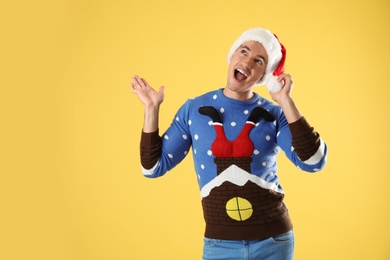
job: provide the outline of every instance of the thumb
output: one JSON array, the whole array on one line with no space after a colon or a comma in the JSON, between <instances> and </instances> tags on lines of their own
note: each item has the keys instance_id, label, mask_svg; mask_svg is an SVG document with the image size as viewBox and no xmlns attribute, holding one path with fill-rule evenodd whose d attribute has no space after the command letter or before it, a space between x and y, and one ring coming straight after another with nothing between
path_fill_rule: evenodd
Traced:
<instances>
[{"instance_id":1,"label":"thumb","mask_svg":"<svg viewBox=\"0 0 390 260\"><path fill-rule=\"evenodd\" d=\"M164 93L165 87L166 86L161 86L159 89L160 94L161 93Z\"/></svg>"}]
</instances>

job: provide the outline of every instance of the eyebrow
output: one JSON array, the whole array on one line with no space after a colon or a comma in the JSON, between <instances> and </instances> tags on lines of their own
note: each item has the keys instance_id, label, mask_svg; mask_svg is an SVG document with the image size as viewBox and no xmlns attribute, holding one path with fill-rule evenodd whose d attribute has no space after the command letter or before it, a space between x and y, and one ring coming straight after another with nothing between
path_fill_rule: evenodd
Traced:
<instances>
[{"instance_id":1,"label":"eyebrow","mask_svg":"<svg viewBox=\"0 0 390 260\"><path fill-rule=\"evenodd\" d=\"M259 55L255 56L261 59L266 63L267 61L265 57L261 55ZM251 49L247 46L246 45L242 45L241 48L243 48L251 52Z\"/></svg>"}]
</instances>

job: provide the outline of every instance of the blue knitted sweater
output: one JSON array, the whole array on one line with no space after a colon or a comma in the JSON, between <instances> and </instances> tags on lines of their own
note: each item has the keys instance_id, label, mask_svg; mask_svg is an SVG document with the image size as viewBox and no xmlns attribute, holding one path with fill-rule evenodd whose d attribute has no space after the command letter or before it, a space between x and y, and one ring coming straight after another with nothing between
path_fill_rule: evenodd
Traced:
<instances>
[{"instance_id":1,"label":"blue knitted sweater","mask_svg":"<svg viewBox=\"0 0 390 260\"><path fill-rule=\"evenodd\" d=\"M292 136L289 125L280 107L256 94L249 100L243 101L227 98L220 89L186 101L178 111L171 125L162 136L161 154L156 164L150 169L142 168L144 175L152 178L161 176L181 162L192 148L194 166L201 193L204 216L206 223L205 236L210 238L243 240L262 239L289 231L292 227L287 208L283 202L284 192L278 178L277 156L282 149L291 162L304 171L313 172L320 171L326 164L327 145L319 137L316 152L308 158L301 160L293 146Z\"/></svg>"}]
</instances>

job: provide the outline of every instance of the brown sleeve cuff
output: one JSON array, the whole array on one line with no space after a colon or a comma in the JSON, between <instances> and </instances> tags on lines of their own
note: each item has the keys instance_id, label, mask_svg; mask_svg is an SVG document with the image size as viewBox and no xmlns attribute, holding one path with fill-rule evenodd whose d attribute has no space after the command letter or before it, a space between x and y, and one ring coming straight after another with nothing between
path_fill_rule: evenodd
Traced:
<instances>
[{"instance_id":1,"label":"brown sleeve cuff","mask_svg":"<svg viewBox=\"0 0 390 260\"><path fill-rule=\"evenodd\" d=\"M316 153L320 145L320 137L318 133L314 131L314 128L310 126L304 117L302 117L296 121L290 124L289 125L292 137L292 145L299 158L303 161L307 160Z\"/></svg>"},{"instance_id":2,"label":"brown sleeve cuff","mask_svg":"<svg viewBox=\"0 0 390 260\"><path fill-rule=\"evenodd\" d=\"M159 135L159 130L157 130L157 131L149 133L142 131L141 138L141 146L152 146L156 144L161 141L161 137Z\"/></svg>"},{"instance_id":3,"label":"brown sleeve cuff","mask_svg":"<svg viewBox=\"0 0 390 260\"><path fill-rule=\"evenodd\" d=\"M150 133L146 133L142 131L141 137L140 148L140 153L141 165L146 169L151 169L157 162L161 155L162 145L161 137L159 136L159 132L157 129L157 131Z\"/></svg>"},{"instance_id":4,"label":"brown sleeve cuff","mask_svg":"<svg viewBox=\"0 0 390 260\"><path fill-rule=\"evenodd\" d=\"M304 117L301 117L301 118L294 122L289 124L289 126L291 133L293 137L298 137L303 135L309 132L312 132L313 130L313 129L309 124Z\"/></svg>"}]
</instances>

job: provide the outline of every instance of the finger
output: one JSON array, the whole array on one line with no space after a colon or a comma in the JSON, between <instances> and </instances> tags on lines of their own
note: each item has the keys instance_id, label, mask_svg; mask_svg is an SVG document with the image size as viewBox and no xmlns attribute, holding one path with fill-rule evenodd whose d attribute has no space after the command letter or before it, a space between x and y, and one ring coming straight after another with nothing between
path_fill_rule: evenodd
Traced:
<instances>
[{"instance_id":1,"label":"finger","mask_svg":"<svg viewBox=\"0 0 390 260\"><path fill-rule=\"evenodd\" d=\"M289 75L284 73L280 75L279 74L278 79L279 81L283 80L289 77Z\"/></svg>"},{"instance_id":2,"label":"finger","mask_svg":"<svg viewBox=\"0 0 390 260\"><path fill-rule=\"evenodd\" d=\"M144 78L140 78L140 79L144 85L145 86L149 86L149 85L145 79Z\"/></svg>"},{"instance_id":3,"label":"finger","mask_svg":"<svg viewBox=\"0 0 390 260\"><path fill-rule=\"evenodd\" d=\"M291 75L287 74L282 74L278 77L278 81L283 82L283 87L286 86L291 85L292 83L292 79Z\"/></svg>"},{"instance_id":4,"label":"finger","mask_svg":"<svg viewBox=\"0 0 390 260\"><path fill-rule=\"evenodd\" d=\"M144 83L138 75L135 75L133 78L137 87L141 87L141 88L145 86L145 85Z\"/></svg>"},{"instance_id":5,"label":"finger","mask_svg":"<svg viewBox=\"0 0 390 260\"><path fill-rule=\"evenodd\" d=\"M137 85L138 83L136 76L137 77L136 75L132 77L131 80L133 85Z\"/></svg>"},{"instance_id":6,"label":"finger","mask_svg":"<svg viewBox=\"0 0 390 260\"><path fill-rule=\"evenodd\" d=\"M293 88L293 84L294 86L293 81L291 75L288 75L284 80L285 84L283 85L286 87L286 91L289 92L291 92Z\"/></svg>"},{"instance_id":7,"label":"finger","mask_svg":"<svg viewBox=\"0 0 390 260\"><path fill-rule=\"evenodd\" d=\"M286 84L285 82L286 86L287 84L291 86L293 85L293 83L291 75L287 75L285 79Z\"/></svg>"},{"instance_id":8,"label":"finger","mask_svg":"<svg viewBox=\"0 0 390 260\"><path fill-rule=\"evenodd\" d=\"M134 83L131 83L130 86L132 91L135 92L137 89Z\"/></svg>"}]
</instances>

